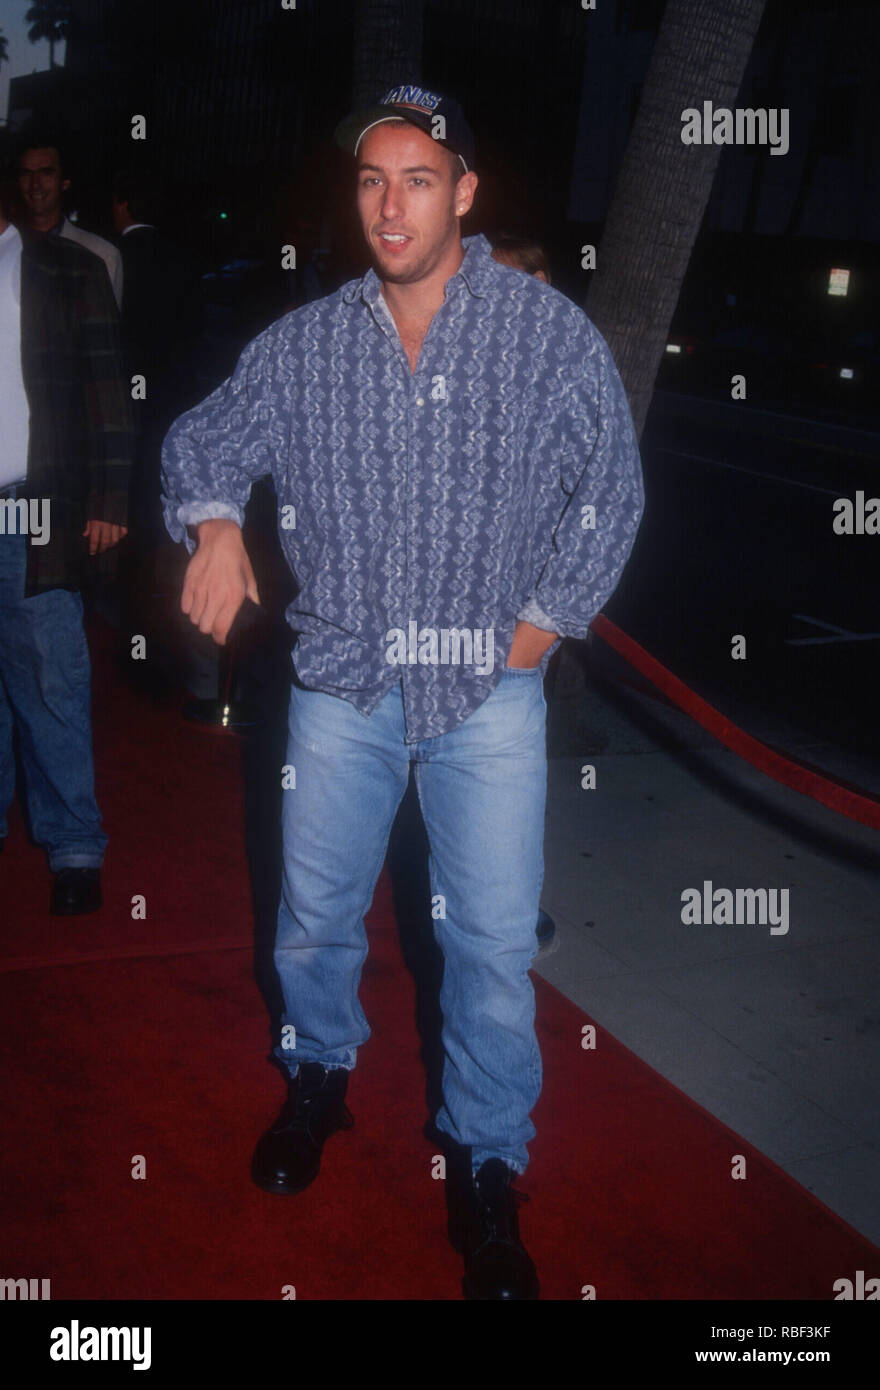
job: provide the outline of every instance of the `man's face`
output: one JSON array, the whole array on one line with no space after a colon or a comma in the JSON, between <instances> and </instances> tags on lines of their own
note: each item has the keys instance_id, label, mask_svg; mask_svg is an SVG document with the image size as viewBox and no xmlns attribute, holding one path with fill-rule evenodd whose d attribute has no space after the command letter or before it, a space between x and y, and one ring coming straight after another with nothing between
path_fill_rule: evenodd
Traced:
<instances>
[{"instance_id":1,"label":"man's face","mask_svg":"<svg viewBox=\"0 0 880 1390\"><path fill-rule=\"evenodd\" d=\"M70 181L62 177L59 154L56 149L50 147L26 150L20 158L18 181L22 196L30 214L39 218L57 217L60 212L63 192L70 186Z\"/></svg>"},{"instance_id":2,"label":"man's face","mask_svg":"<svg viewBox=\"0 0 880 1390\"><path fill-rule=\"evenodd\" d=\"M446 148L409 123L401 120L385 122L373 128L362 140L358 154L358 208L362 229L381 280L403 284L417 282L430 274L459 243L459 218L470 208L478 179L473 172L458 178L461 162L452 160Z\"/></svg>"}]
</instances>

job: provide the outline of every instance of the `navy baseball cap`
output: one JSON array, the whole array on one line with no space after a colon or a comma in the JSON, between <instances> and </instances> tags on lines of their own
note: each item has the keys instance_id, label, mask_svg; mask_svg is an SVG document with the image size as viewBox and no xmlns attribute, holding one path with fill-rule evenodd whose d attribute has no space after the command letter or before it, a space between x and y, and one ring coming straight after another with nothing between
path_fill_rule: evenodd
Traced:
<instances>
[{"instance_id":1,"label":"navy baseball cap","mask_svg":"<svg viewBox=\"0 0 880 1390\"><path fill-rule=\"evenodd\" d=\"M335 131L336 143L356 156L361 141L368 130L385 121L402 119L417 127L456 154L463 163L465 173L471 169L474 159L474 139L460 106L454 99L446 97L415 84L400 84L392 89L372 105L356 112L340 122ZM442 123L437 122L437 117L442 117Z\"/></svg>"}]
</instances>

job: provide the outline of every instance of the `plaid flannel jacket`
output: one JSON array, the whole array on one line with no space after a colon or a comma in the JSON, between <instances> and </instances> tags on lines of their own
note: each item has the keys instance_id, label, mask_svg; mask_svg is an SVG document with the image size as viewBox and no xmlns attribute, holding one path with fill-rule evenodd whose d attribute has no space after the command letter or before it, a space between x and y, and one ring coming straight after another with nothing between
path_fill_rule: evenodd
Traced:
<instances>
[{"instance_id":1,"label":"plaid flannel jacket","mask_svg":"<svg viewBox=\"0 0 880 1390\"><path fill-rule=\"evenodd\" d=\"M18 488L17 497L51 499L50 539L46 545L28 545L26 597L53 588L79 589L101 565L88 557L88 543L81 534L88 519L128 525L128 486L134 457L135 435L129 384L125 376L118 313L107 272L100 259L71 242L57 238L37 237L22 229L21 302L21 355L23 379L30 409L27 481Z\"/></svg>"}]
</instances>

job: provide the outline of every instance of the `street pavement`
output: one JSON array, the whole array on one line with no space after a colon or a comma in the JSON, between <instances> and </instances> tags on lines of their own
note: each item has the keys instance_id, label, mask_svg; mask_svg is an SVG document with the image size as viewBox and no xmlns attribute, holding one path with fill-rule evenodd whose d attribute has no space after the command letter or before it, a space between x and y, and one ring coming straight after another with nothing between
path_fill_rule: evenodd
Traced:
<instances>
[{"instance_id":1,"label":"street pavement","mask_svg":"<svg viewBox=\"0 0 880 1390\"><path fill-rule=\"evenodd\" d=\"M548 704L549 787L543 905L557 922L557 938L535 969L634 1053L768 1156L864 1235L880 1245L880 900L880 834L777 783L724 748L685 715L667 706L625 661L593 634L587 643L568 644ZM876 713L877 641L851 638L878 628L875 537L831 537L827 492L877 474L872 438L789 420L684 422L679 407L650 422L643 443L649 507L630 571L605 613L707 699L757 737L880 796L880 749ZM787 894L787 926L682 922L682 893L710 881L714 889L764 888ZM748 662L730 660L729 638L744 631L751 642ZM810 468L792 469L792 431L810 447L795 446ZM797 645L795 636L832 636L828 643ZM586 766L595 767L595 789L581 786ZM826 623L835 629L792 620L796 612ZM694 447L695 428L708 431Z\"/></svg>"}]
</instances>

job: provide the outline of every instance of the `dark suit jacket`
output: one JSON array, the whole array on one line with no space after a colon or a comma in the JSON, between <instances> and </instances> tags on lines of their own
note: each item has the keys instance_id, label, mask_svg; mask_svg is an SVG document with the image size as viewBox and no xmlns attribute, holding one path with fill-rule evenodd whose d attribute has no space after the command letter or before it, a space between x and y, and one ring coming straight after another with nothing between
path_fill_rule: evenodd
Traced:
<instances>
[{"instance_id":1,"label":"dark suit jacket","mask_svg":"<svg viewBox=\"0 0 880 1390\"><path fill-rule=\"evenodd\" d=\"M201 287L197 273L185 254L153 227L142 226L128 231L120 240L123 262L122 332L131 373L143 373L147 378L147 414L160 413L175 406L177 394L188 392L186 376L202 327ZM168 422L179 412L174 408Z\"/></svg>"},{"instance_id":2,"label":"dark suit jacket","mask_svg":"<svg viewBox=\"0 0 880 1390\"><path fill-rule=\"evenodd\" d=\"M129 374L145 376L146 396L133 402L138 436L138 450L131 491L132 510L136 520L130 543L135 551L145 547L148 552L168 539L162 518L160 475L161 442L174 419L191 406L204 393L195 366L201 323L201 283L187 256L153 227L134 227L120 238L123 263L122 335Z\"/></svg>"},{"instance_id":3,"label":"dark suit jacket","mask_svg":"<svg viewBox=\"0 0 880 1390\"><path fill-rule=\"evenodd\" d=\"M88 543L81 534L88 519L128 525L128 484L135 450L129 379L125 375L117 308L103 261L77 245L59 238L35 236L22 228L21 319L21 354L24 385L30 408L30 426L27 479L17 496L51 499L49 543L41 546L28 545L26 596L53 588L79 589L96 563L88 558Z\"/></svg>"}]
</instances>

